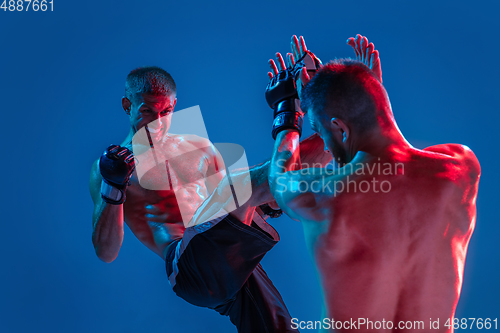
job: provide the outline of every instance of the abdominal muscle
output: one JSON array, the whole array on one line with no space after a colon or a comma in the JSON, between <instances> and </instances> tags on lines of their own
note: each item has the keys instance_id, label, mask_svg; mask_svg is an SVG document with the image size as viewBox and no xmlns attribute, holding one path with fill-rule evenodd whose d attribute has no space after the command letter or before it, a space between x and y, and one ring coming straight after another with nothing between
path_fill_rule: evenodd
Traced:
<instances>
[{"instance_id":1,"label":"abdominal muscle","mask_svg":"<svg viewBox=\"0 0 500 333\"><path fill-rule=\"evenodd\" d=\"M185 228L185 223L189 222L195 211L207 196L207 190L203 181L191 183L187 186L180 189L167 191L149 190L142 188L138 183L137 179L134 176L131 180L131 185L127 190L127 196L124 206L124 218L125 222L133 233L144 245L164 259L163 253L168 245L177 239L182 238Z\"/></svg>"}]
</instances>

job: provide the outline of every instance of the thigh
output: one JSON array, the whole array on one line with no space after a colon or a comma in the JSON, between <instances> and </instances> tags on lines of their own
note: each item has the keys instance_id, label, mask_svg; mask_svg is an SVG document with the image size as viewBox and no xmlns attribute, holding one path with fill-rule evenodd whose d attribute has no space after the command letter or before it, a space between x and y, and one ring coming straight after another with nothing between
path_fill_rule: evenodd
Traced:
<instances>
[{"instance_id":1,"label":"thigh","mask_svg":"<svg viewBox=\"0 0 500 333\"><path fill-rule=\"evenodd\" d=\"M186 229L182 240L174 245L176 249L169 248L166 261L171 285L178 296L195 305L212 308L233 301L236 295L243 287L263 257L278 241L262 230L244 224L232 216L229 215L219 220L211 221Z\"/></svg>"}]
</instances>

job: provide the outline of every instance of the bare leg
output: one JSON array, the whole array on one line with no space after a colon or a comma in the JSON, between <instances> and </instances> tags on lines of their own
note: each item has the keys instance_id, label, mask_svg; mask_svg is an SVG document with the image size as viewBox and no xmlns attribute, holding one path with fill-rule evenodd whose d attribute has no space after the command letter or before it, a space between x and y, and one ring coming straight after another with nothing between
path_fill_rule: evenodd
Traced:
<instances>
[{"instance_id":1,"label":"bare leg","mask_svg":"<svg viewBox=\"0 0 500 333\"><path fill-rule=\"evenodd\" d=\"M352 37L347 40L347 44L351 46L354 50L356 54L356 60L360 61L370 68L377 77L382 84L382 73L379 55L379 51L374 49L374 43L368 43L367 38L358 34L357 34L355 38Z\"/></svg>"}]
</instances>

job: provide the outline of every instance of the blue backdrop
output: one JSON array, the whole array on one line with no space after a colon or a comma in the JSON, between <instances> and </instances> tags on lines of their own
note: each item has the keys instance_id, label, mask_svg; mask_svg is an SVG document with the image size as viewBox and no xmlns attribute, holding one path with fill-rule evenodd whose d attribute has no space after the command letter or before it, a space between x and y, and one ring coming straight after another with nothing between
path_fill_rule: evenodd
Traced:
<instances>
[{"instance_id":1,"label":"blue backdrop","mask_svg":"<svg viewBox=\"0 0 500 333\"><path fill-rule=\"evenodd\" d=\"M158 65L170 71L178 84L178 110L200 104L211 141L237 143L245 147L250 165L270 157L273 141L270 134L271 114L263 95L267 80L267 60L277 51L288 52L291 34L305 35L307 46L323 60L354 55L345 39L359 33L367 36L381 53L383 76L399 126L409 141L418 147L441 143L461 143L470 146L482 165L476 229L470 242L462 292L456 317L500 318L500 290L498 200L497 145L499 113L499 6L497 1L353 1L279 2L257 1L54 1L54 12L0 12L0 91L3 161L2 165L1 218L0 332L235 332L228 319L212 311L193 306L176 297L168 285L162 260L139 243L128 230L118 259L107 265L96 258L91 241L92 202L87 188L91 164L110 143L120 143L128 132L128 120L120 105L126 74L140 65ZM283 240L262 260L265 268L283 296L292 315L302 320L320 319L320 292L306 249L300 224L284 216L274 222Z\"/></svg>"}]
</instances>

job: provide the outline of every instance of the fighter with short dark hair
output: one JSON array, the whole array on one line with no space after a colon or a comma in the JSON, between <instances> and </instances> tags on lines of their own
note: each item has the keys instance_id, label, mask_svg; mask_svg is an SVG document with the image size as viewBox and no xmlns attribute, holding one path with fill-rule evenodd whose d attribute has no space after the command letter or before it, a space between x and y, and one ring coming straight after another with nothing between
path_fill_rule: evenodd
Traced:
<instances>
[{"instance_id":1,"label":"fighter with short dark hair","mask_svg":"<svg viewBox=\"0 0 500 333\"><path fill-rule=\"evenodd\" d=\"M214 309L223 315L227 315L240 332L293 332L288 311L280 295L260 265L260 260L279 240L278 234L265 220L266 216L259 207L267 203L275 209L263 206L268 214L276 214L277 207L270 192L267 178L270 161L266 162L250 169L246 181L251 184L252 193L249 199L237 209L215 218L192 221L191 217L225 179L223 159L209 140L195 135L169 133L173 113L176 102L176 87L171 75L159 67L142 67L131 72L126 79L126 93L122 100L122 106L130 120L130 132L120 146L111 145L92 166L90 178L90 190L94 205L92 239L97 257L106 262L112 262L117 256L123 241L124 222L142 243L166 261L166 270L173 289L178 296L195 305ZM165 158L164 170L153 169L139 179L135 163L145 163L141 158L151 148L146 144L142 147L133 142L137 134L144 130L152 147ZM332 158L322 150L323 143L319 136L314 135L301 143L305 160L326 164ZM143 186L145 181L154 184L166 182L168 189L152 190Z\"/></svg>"},{"instance_id":2,"label":"fighter with short dark hair","mask_svg":"<svg viewBox=\"0 0 500 333\"><path fill-rule=\"evenodd\" d=\"M300 89L300 107L287 101L291 94L284 94L275 104L275 116L287 118L273 122L273 132L276 139L269 178L271 191L278 204L288 216L303 223L306 241L319 276L323 293L323 318L334 318L336 325L326 322L322 330L369 332L407 332L420 328L404 326L407 321L422 323L421 330L436 332L451 332L454 314L461 291L467 249L476 221L476 201L480 171L479 161L468 147L457 144L442 144L419 150L408 143L396 124L387 93L382 83L379 54L365 37L358 35L347 42L355 49L357 60L337 59L320 68L316 73L308 73L307 68L300 68L296 76L283 74L294 71L293 58L286 67L282 56L278 54L278 68L272 60L271 83L267 90L272 90L287 77ZM325 141L325 149L331 153L339 165L338 169L318 168L301 169L298 143L301 131L302 112L307 112L312 129ZM296 58L308 53L304 40L293 37L292 48ZM439 328L429 326L429 319L439 322Z\"/></svg>"}]
</instances>

